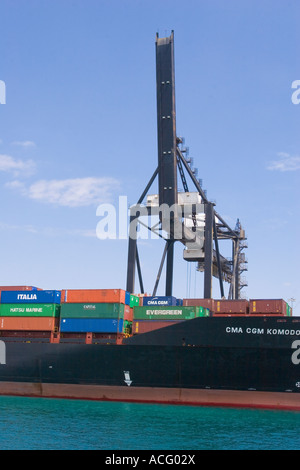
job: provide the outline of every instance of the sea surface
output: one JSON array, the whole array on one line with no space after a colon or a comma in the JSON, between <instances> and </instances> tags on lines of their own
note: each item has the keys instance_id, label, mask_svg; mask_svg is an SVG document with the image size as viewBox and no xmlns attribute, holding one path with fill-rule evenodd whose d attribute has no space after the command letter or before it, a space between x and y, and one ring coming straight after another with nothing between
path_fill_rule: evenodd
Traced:
<instances>
[{"instance_id":1,"label":"sea surface","mask_svg":"<svg viewBox=\"0 0 300 470\"><path fill-rule=\"evenodd\" d=\"M182 406L101 402L13 397L0 397L0 450L185 450L300 450L300 412Z\"/></svg>"}]
</instances>

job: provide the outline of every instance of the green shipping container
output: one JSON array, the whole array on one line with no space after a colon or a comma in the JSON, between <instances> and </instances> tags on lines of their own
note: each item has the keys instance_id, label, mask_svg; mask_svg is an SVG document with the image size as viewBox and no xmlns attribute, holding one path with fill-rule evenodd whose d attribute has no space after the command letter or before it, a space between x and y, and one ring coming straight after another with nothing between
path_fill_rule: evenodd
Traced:
<instances>
[{"instance_id":1,"label":"green shipping container","mask_svg":"<svg viewBox=\"0 0 300 470\"><path fill-rule=\"evenodd\" d=\"M199 306L190 306L184 307L178 306L160 307L150 308L146 306L141 306L137 307L134 307L134 320L186 320L204 316L209 316L209 311Z\"/></svg>"},{"instance_id":2,"label":"green shipping container","mask_svg":"<svg viewBox=\"0 0 300 470\"><path fill-rule=\"evenodd\" d=\"M210 315L210 310L207 308L202 307L203 310L200 315L197 316L205 317L209 317Z\"/></svg>"},{"instance_id":3,"label":"green shipping container","mask_svg":"<svg viewBox=\"0 0 300 470\"><path fill-rule=\"evenodd\" d=\"M0 316L5 317L60 317L60 305L56 304L0 304Z\"/></svg>"},{"instance_id":4,"label":"green shipping container","mask_svg":"<svg viewBox=\"0 0 300 470\"><path fill-rule=\"evenodd\" d=\"M131 335L132 331L132 322L130 321L125 320L123 324L123 332L124 334Z\"/></svg>"},{"instance_id":5,"label":"green shipping container","mask_svg":"<svg viewBox=\"0 0 300 470\"><path fill-rule=\"evenodd\" d=\"M139 297L132 294L130 296L130 306L131 308L137 306L139 306L139 299L140 301Z\"/></svg>"},{"instance_id":6,"label":"green shipping container","mask_svg":"<svg viewBox=\"0 0 300 470\"><path fill-rule=\"evenodd\" d=\"M126 305L118 303L65 303L61 305L61 318L98 318L123 319L124 315L125 309L130 309L130 307Z\"/></svg>"}]
</instances>

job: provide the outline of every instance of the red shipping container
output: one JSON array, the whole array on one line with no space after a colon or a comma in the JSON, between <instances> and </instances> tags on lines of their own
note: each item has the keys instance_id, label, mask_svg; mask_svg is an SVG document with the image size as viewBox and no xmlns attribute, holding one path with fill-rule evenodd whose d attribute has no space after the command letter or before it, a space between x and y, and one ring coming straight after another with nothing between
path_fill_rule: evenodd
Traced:
<instances>
[{"instance_id":1,"label":"red shipping container","mask_svg":"<svg viewBox=\"0 0 300 470\"><path fill-rule=\"evenodd\" d=\"M267 314L273 313L271 314L279 314L286 315L287 309L286 302L282 299L251 299L250 302L250 313L258 314L262 313Z\"/></svg>"},{"instance_id":2,"label":"red shipping container","mask_svg":"<svg viewBox=\"0 0 300 470\"><path fill-rule=\"evenodd\" d=\"M214 313L221 313L228 314L226 313L235 314L245 314L249 313L249 304L248 300L240 299L238 300L215 300L214 303Z\"/></svg>"},{"instance_id":3,"label":"red shipping container","mask_svg":"<svg viewBox=\"0 0 300 470\"><path fill-rule=\"evenodd\" d=\"M146 333L152 331L169 326L180 323L182 323L182 321L175 320L163 321L158 320L154 321L148 320L134 320L132 326L132 332L133 334L137 334Z\"/></svg>"},{"instance_id":4,"label":"red shipping container","mask_svg":"<svg viewBox=\"0 0 300 470\"><path fill-rule=\"evenodd\" d=\"M121 303L125 304L125 290L119 289L94 289L86 290L82 289L76 290L69 289L67 290L62 290L62 294L61 301L63 303L103 303Z\"/></svg>"},{"instance_id":5,"label":"red shipping container","mask_svg":"<svg viewBox=\"0 0 300 470\"><path fill-rule=\"evenodd\" d=\"M59 319L50 317L0 317L0 330L31 331L54 331L58 325Z\"/></svg>"},{"instance_id":6,"label":"red shipping container","mask_svg":"<svg viewBox=\"0 0 300 470\"><path fill-rule=\"evenodd\" d=\"M130 306L125 305L124 314L124 321L127 321L132 322L133 320L133 308L128 307Z\"/></svg>"},{"instance_id":7,"label":"red shipping container","mask_svg":"<svg viewBox=\"0 0 300 470\"><path fill-rule=\"evenodd\" d=\"M214 300L212 299L183 299L183 306L201 306L205 308L208 308L209 310L214 311Z\"/></svg>"}]
</instances>

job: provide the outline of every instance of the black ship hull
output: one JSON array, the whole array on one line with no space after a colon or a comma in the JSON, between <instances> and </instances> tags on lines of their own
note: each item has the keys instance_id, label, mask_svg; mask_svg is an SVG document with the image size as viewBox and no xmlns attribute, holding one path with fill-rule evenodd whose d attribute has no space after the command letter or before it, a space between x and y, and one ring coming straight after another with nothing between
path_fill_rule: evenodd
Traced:
<instances>
[{"instance_id":1,"label":"black ship hull","mask_svg":"<svg viewBox=\"0 0 300 470\"><path fill-rule=\"evenodd\" d=\"M122 344L76 344L65 338L58 344L51 344L35 339L31 343L2 336L0 346L0 394L104 400L113 400L210 405L267 407L287 409L300 409L300 319L290 318L260 318L240 317L214 318L191 320L158 330L126 339Z\"/></svg>"}]
</instances>

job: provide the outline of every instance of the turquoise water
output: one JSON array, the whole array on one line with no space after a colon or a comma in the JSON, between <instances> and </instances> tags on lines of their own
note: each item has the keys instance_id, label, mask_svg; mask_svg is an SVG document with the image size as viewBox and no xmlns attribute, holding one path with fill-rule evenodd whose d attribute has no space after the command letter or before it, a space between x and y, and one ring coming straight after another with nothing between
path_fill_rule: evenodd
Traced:
<instances>
[{"instance_id":1,"label":"turquoise water","mask_svg":"<svg viewBox=\"0 0 300 470\"><path fill-rule=\"evenodd\" d=\"M234 409L181 406L97 402L64 400L6 397L0 397L0 450L70 450L74 449L85 450L187 450L260 449L269 450L273 449L294 450L300 449L300 413L292 412L256 410L248 409Z\"/></svg>"}]
</instances>

